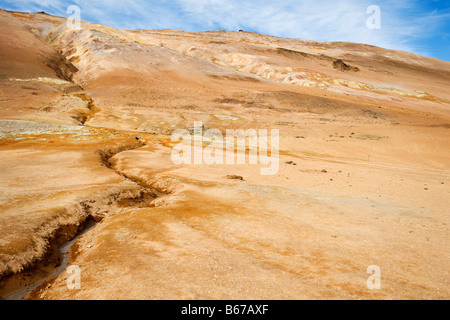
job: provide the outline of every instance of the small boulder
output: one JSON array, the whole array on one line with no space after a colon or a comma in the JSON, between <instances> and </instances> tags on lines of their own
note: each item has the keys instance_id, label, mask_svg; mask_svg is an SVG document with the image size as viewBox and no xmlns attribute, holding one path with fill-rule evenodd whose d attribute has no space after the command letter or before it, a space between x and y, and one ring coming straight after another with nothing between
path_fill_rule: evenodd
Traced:
<instances>
[{"instance_id":1,"label":"small boulder","mask_svg":"<svg viewBox=\"0 0 450 320\"><path fill-rule=\"evenodd\" d=\"M355 67L353 67L347 64L340 59L333 61L333 68L334 68L341 71L351 71L358 72L360 71L359 68Z\"/></svg>"},{"instance_id":2,"label":"small boulder","mask_svg":"<svg viewBox=\"0 0 450 320\"><path fill-rule=\"evenodd\" d=\"M244 178L242 176L236 175L228 175L226 176L228 179L239 180L244 181Z\"/></svg>"}]
</instances>

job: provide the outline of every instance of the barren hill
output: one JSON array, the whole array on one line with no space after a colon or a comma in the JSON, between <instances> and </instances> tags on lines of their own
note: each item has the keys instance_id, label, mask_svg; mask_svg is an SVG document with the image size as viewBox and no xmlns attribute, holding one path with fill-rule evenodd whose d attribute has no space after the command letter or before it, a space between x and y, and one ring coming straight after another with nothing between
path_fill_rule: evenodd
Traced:
<instances>
[{"instance_id":1,"label":"barren hill","mask_svg":"<svg viewBox=\"0 0 450 320\"><path fill-rule=\"evenodd\" d=\"M83 21L80 29L69 29L65 18L39 13L0 12L0 170L2 185L0 201L0 294L3 298L56 299L448 299L450 295L449 217L450 195L450 63L405 52L352 43L326 43L274 37L242 31L189 32L174 30L120 30ZM203 132L212 129L225 135L227 129L279 129L279 166L275 175L260 175L264 164L174 163L172 153L177 143L170 138L175 129L191 129L201 120ZM67 265L79 266L82 286L78 289L67 288ZM381 289L367 288L368 267L374 265L381 269ZM200 145L206 151L209 140Z\"/></svg>"}]
</instances>

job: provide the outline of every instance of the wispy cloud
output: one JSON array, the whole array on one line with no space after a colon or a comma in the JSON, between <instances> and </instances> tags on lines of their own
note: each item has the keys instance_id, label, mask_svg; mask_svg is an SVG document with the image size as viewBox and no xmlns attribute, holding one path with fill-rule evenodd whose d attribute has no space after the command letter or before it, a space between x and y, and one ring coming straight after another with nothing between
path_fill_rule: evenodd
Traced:
<instances>
[{"instance_id":1,"label":"wispy cloud","mask_svg":"<svg viewBox=\"0 0 450 320\"><path fill-rule=\"evenodd\" d=\"M264 0L156 0L152 1L138 0L119 1L103 0L75 0L71 3L61 0L0 0L1 8L23 11L39 11L43 10L52 14L65 15L67 6L74 3L81 7L82 20L100 23L123 29L135 29L140 28L155 29L168 28L192 31L217 30L217 29L232 30L243 29L276 36L322 41L346 41L370 44L386 48L403 50L431 56L438 49L442 56L442 48L431 41L437 37L448 41L443 43L449 45L448 35L449 31L450 6L441 5L450 1L432 1L424 5L424 1L414 0L400 0L396 1L380 0L349 0L345 1L325 0L320 1L310 0L286 0L282 1ZM366 27L366 21L370 15L366 11L369 6L375 4L381 8L381 29L370 29Z\"/></svg>"}]
</instances>

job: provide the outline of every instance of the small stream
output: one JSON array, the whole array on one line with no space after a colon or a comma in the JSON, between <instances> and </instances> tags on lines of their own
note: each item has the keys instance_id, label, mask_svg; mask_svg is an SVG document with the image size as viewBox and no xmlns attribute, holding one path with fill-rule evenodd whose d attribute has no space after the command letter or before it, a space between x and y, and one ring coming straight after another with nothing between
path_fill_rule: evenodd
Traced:
<instances>
[{"instance_id":1,"label":"small stream","mask_svg":"<svg viewBox=\"0 0 450 320\"><path fill-rule=\"evenodd\" d=\"M93 220L89 219L86 224L83 230L76 236L71 240L67 242L59 248L59 252L61 259L61 264L55 268L55 270L48 275L21 288L4 295L2 298L6 300L22 300L30 293L38 287L63 273L69 265L70 251L74 243L83 235L97 224Z\"/></svg>"},{"instance_id":2,"label":"small stream","mask_svg":"<svg viewBox=\"0 0 450 320\"><path fill-rule=\"evenodd\" d=\"M39 279L32 282L16 290L10 292L1 296L1 299L10 300L23 300L38 287L50 281L63 273L69 265L70 255L71 248L76 241L97 224L93 219L88 219L85 226L82 231L71 240L62 245L58 250L60 255L60 264L52 271L47 275L43 276ZM136 145L130 145L132 146L127 145L124 147L112 151L110 150L101 154L105 166L111 169L111 164L109 163L109 159L116 154L123 151L132 150L140 147L140 144ZM148 189L144 186L140 185L140 183L129 178L118 172L117 173L126 179L141 186L144 190ZM152 191L148 192L153 200L156 193Z\"/></svg>"}]
</instances>

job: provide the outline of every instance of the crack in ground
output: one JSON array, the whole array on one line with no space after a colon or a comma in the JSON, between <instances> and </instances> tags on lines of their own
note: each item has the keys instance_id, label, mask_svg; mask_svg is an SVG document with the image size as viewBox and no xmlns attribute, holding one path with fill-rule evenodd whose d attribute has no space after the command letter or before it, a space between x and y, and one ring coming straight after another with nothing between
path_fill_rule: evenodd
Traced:
<instances>
[{"instance_id":1,"label":"crack in ground","mask_svg":"<svg viewBox=\"0 0 450 320\"><path fill-rule=\"evenodd\" d=\"M125 144L96 151L100 158L100 164L112 170L128 181L132 182L136 187L128 187L104 197L98 196L83 200L72 208L64 209L68 211L73 210L82 218L74 222L58 226L48 238L42 240L47 241L47 248L42 258L38 258L24 266L22 272L5 274L0 277L0 300L18 300L39 297L38 293L52 283L54 279L66 270L71 259L71 249L78 239L106 217L113 216L121 213L124 208L130 208L155 207L154 200L170 193L150 188L136 179L131 178L118 171L112 166L110 159L118 153L133 150L143 146L139 142L131 144Z\"/></svg>"}]
</instances>

